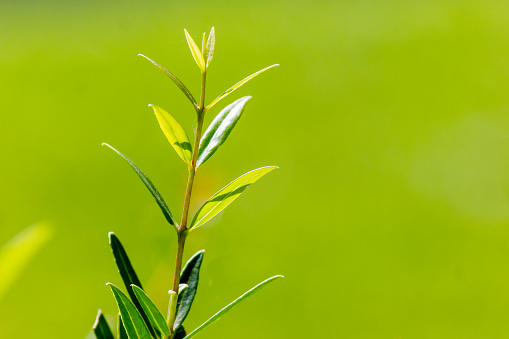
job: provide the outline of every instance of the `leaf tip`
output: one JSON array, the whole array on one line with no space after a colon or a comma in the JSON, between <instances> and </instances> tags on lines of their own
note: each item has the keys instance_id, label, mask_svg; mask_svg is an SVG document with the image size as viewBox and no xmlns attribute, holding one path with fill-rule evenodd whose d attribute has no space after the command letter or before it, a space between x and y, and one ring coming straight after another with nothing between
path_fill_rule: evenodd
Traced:
<instances>
[{"instance_id":1,"label":"leaf tip","mask_svg":"<svg viewBox=\"0 0 509 339\"><path fill-rule=\"evenodd\" d=\"M108 235L109 243L111 244L113 239L117 238L116 237L115 233L113 232L109 232Z\"/></svg>"},{"instance_id":2,"label":"leaf tip","mask_svg":"<svg viewBox=\"0 0 509 339\"><path fill-rule=\"evenodd\" d=\"M103 310L99 309L97 314L95 322L92 328L95 330L99 325L101 314L102 316L102 311Z\"/></svg>"}]
</instances>

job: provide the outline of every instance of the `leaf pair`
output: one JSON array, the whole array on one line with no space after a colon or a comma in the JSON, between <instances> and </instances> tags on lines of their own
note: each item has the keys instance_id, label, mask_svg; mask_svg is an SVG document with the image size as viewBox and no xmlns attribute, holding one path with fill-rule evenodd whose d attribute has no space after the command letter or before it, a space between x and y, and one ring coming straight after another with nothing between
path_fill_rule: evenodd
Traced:
<instances>
[{"instance_id":1,"label":"leaf pair","mask_svg":"<svg viewBox=\"0 0 509 339\"><path fill-rule=\"evenodd\" d=\"M246 103L252 97L244 97L227 106L219 113L211 123L200 140L198 155L196 165L197 168L212 156L217 150L226 140L240 118L243 112ZM153 105L148 105L153 108L155 115L164 134L182 160L190 166L192 166L193 149L186 132L174 117L160 107Z\"/></svg>"},{"instance_id":2,"label":"leaf pair","mask_svg":"<svg viewBox=\"0 0 509 339\"><path fill-rule=\"evenodd\" d=\"M113 232L109 234L111 248L119 271L130 298L116 286L108 282L108 284L112 290L120 312L122 325L119 325L120 330L124 329L130 339L150 338L158 333L168 336L170 335L170 330L163 316L148 295L142 289L140 280L137 276L124 248L119 240ZM181 327L183 321L188 314L197 289L200 268L203 260L203 255L204 251L199 251L190 259L184 268L182 274L181 282L187 286L182 292L179 298L177 309L177 322L175 328ZM108 332L103 325L108 324L99 317L95 324L102 326L94 326L94 331L104 333ZM182 339L185 335L185 331L182 327L179 333ZM102 338L96 333L98 339ZM174 338L178 338L176 333Z\"/></svg>"},{"instance_id":3,"label":"leaf pair","mask_svg":"<svg viewBox=\"0 0 509 339\"><path fill-rule=\"evenodd\" d=\"M215 49L215 31L213 26L206 40L206 33L203 33L202 45L201 50L189 33L185 30L185 36L193 57L201 72L205 72L209 67L214 55ZM172 73L167 69L152 59L142 54L137 54L145 58L164 72L180 89L186 96L197 110L200 108L190 90ZM222 93L208 105L205 109L206 112L222 99L237 89L250 80L268 69L278 66L278 64L274 64L250 75L237 83Z\"/></svg>"},{"instance_id":4,"label":"leaf pair","mask_svg":"<svg viewBox=\"0 0 509 339\"><path fill-rule=\"evenodd\" d=\"M201 51L189 33L184 28L186 39L194 59L200 69L201 73L205 73L210 64L212 60L214 55L215 43L215 34L214 27L212 27L208 39L206 39L206 35L207 34L203 33L202 46Z\"/></svg>"},{"instance_id":5,"label":"leaf pair","mask_svg":"<svg viewBox=\"0 0 509 339\"><path fill-rule=\"evenodd\" d=\"M136 306L129 299L119 288L112 284L108 283L115 297L120 313L123 325L130 339L140 339L151 338L147 324L150 324L166 337L170 336L170 330L163 316L155 304L150 298L142 289L135 285L130 285L144 312L147 316L148 322L144 320ZM191 289L187 288L183 291L193 290L189 293L192 295L191 302L196 292L199 268L203 257L203 251L200 251L192 258L186 267L191 267L190 272L191 274L195 273L191 280L194 282ZM174 328L179 328L190 310L190 303L178 308L180 322L175 324ZM183 327L178 333L185 333ZM194 260L197 256L199 261ZM184 277L186 269L184 269Z\"/></svg>"}]
</instances>

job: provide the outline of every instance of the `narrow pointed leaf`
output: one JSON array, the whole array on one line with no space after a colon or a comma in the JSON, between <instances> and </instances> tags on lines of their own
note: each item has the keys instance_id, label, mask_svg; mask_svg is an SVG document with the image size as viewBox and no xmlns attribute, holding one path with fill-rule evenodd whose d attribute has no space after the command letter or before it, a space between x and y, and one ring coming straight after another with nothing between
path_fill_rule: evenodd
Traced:
<instances>
[{"instance_id":1,"label":"narrow pointed leaf","mask_svg":"<svg viewBox=\"0 0 509 339\"><path fill-rule=\"evenodd\" d=\"M95 324L93 326L93 330L95 335L97 339L114 339L114 337L110 328L104 316L103 315L101 310L99 310L96 320Z\"/></svg>"},{"instance_id":2,"label":"narrow pointed leaf","mask_svg":"<svg viewBox=\"0 0 509 339\"><path fill-rule=\"evenodd\" d=\"M148 105L153 108L153 109L159 124L164 134L169 142L184 162L191 165L192 153L192 146L186 133L183 128L175 118L174 118L167 112L161 108L155 105Z\"/></svg>"},{"instance_id":3,"label":"narrow pointed leaf","mask_svg":"<svg viewBox=\"0 0 509 339\"><path fill-rule=\"evenodd\" d=\"M231 310L241 302L245 300L252 295L258 291L269 283L279 278L281 278L284 276L278 275L270 278L260 283L245 293L228 305L222 309L218 312L197 328L190 333L184 338L188 339L192 336L195 335L216 321L226 313Z\"/></svg>"},{"instance_id":4,"label":"narrow pointed leaf","mask_svg":"<svg viewBox=\"0 0 509 339\"><path fill-rule=\"evenodd\" d=\"M189 313L197 291L199 277L199 273L203 260L204 250L199 251L189 259L181 273L181 284L187 284L187 288L183 289L181 293L179 293L177 305L177 314L175 319L174 328L178 328L184 321Z\"/></svg>"},{"instance_id":5,"label":"narrow pointed leaf","mask_svg":"<svg viewBox=\"0 0 509 339\"><path fill-rule=\"evenodd\" d=\"M164 317L150 298L142 289L135 285L131 285L137 298L149 320L153 326L166 336L170 336L170 331Z\"/></svg>"},{"instance_id":6,"label":"narrow pointed leaf","mask_svg":"<svg viewBox=\"0 0 509 339\"><path fill-rule=\"evenodd\" d=\"M120 313L118 315L118 326L117 330L118 334L118 339L129 339L123 324Z\"/></svg>"},{"instance_id":7,"label":"narrow pointed leaf","mask_svg":"<svg viewBox=\"0 0 509 339\"><path fill-rule=\"evenodd\" d=\"M184 339L186 336L187 335L185 330L183 326L180 326L175 332L173 339ZM189 337L188 339L190 339Z\"/></svg>"},{"instance_id":8,"label":"narrow pointed leaf","mask_svg":"<svg viewBox=\"0 0 509 339\"><path fill-rule=\"evenodd\" d=\"M146 323L151 333L154 334L155 332L149 321L148 317L145 313L143 308L139 302L131 286L131 285L135 285L141 287L142 289L142 285L136 273L124 248L122 244L116 235L112 232L109 233L109 241L116 264L127 291L132 301Z\"/></svg>"},{"instance_id":9,"label":"narrow pointed leaf","mask_svg":"<svg viewBox=\"0 0 509 339\"><path fill-rule=\"evenodd\" d=\"M174 219L167 205L162 196L154 185L151 181L139 167L131 160L126 156L108 144L106 143L101 144L107 146L114 151L119 155L125 160L126 160L131 167L136 173L150 192L156 201L166 219L171 225L175 226Z\"/></svg>"},{"instance_id":10,"label":"narrow pointed leaf","mask_svg":"<svg viewBox=\"0 0 509 339\"><path fill-rule=\"evenodd\" d=\"M199 48L189 33L184 29L187 42L192 53L194 59L197 64L202 72L204 72L206 68L205 63L204 57Z\"/></svg>"},{"instance_id":11,"label":"narrow pointed leaf","mask_svg":"<svg viewBox=\"0 0 509 339\"><path fill-rule=\"evenodd\" d=\"M213 120L203 135L200 141L197 162L196 166L198 167L210 158L226 140L240 118L247 102L251 97L247 96L237 100L223 109Z\"/></svg>"},{"instance_id":12,"label":"narrow pointed leaf","mask_svg":"<svg viewBox=\"0 0 509 339\"><path fill-rule=\"evenodd\" d=\"M133 303L129 299L119 288L112 284L108 283L111 289L116 300L123 324L129 339L151 339L150 333L143 319Z\"/></svg>"},{"instance_id":13,"label":"narrow pointed leaf","mask_svg":"<svg viewBox=\"0 0 509 339\"><path fill-rule=\"evenodd\" d=\"M208 68L213 58L215 49L215 31L213 26L210 31L206 46L207 53L206 54L207 58L206 63L206 67Z\"/></svg>"},{"instance_id":14,"label":"narrow pointed leaf","mask_svg":"<svg viewBox=\"0 0 509 339\"><path fill-rule=\"evenodd\" d=\"M234 180L211 197L199 210L194 217L190 228L194 229L204 224L224 209L242 193L247 187L272 170L277 168L277 166L268 166L260 168L251 171Z\"/></svg>"},{"instance_id":15,"label":"narrow pointed leaf","mask_svg":"<svg viewBox=\"0 0 509 339\"><path fill-rule=\"evenodd\" d=\"M146 56L142 54L137 54L140 56L146 59L163 71L179 88L182 91L195 107L197 107L197 104L195 99L192 94L186 86L173 74L171 72L155 61Z\"/></svg>"},{"instance_id":16,"label":"narrow pointed leaf","mask_svg":"<svg viewBox=\"0 0 509 339\"><path fill-rule=\"evenodd\" d=\"M222 99L234 91L253 78L265 71L274 67L279 66L279 64L274 64L259 71L245 78L234 85L228 89L211 102L208 106L207 109L209 109Z\"/></svg>"}]
</instances>

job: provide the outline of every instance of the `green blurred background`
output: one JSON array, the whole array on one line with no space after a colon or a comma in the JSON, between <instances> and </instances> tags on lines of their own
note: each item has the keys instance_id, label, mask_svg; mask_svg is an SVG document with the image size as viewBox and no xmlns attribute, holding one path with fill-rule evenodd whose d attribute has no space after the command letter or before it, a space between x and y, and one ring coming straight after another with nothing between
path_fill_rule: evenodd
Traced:
<instances>
[{"instance_id":1,"label":"green blurred background","mask_svg":"<svg viewBox=\"0 0 509 339\"><path fill-rule=\"evenodd\" d=\"M108 142L133 159L154 181L178 216L185 188L186 168L168 144L147 104L157 104L170 112L192 133L194 114L186 99L164 74L136 54L142 53L166 65L197 94L200 74L184 40L183 27L195 37L216 26L216 54L207 79L209 100L240 79L272 63L282 64L244 86L210 112L208 120L224 105L246 94L254 97L227 143L199 172L194 207L242 173L267 164L281 167L254 185L221 216L188 239L186 258L203 247L207 249L197 298L186 324L192 329L257 282L277 273L285 276L199 335L204 338L505 338L509 333L509 9L508 1L256 1L0 1L0 181L0 245L32 223L43 220L53 223L55 235L26 269L0 304L0 338L85 338L99 308L114 317L116 307L106 281L121 284L108 244L107 233L112 230L122 239L149 294L165 309L171 280L176 240L154 201L126 163L100 143Z\"/></svg>"}]
</instances>

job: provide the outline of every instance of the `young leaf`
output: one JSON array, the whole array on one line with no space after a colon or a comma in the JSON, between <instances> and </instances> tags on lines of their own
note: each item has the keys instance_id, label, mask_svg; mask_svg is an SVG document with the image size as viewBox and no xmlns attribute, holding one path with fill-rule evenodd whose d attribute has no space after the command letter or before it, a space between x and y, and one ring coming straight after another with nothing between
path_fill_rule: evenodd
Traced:
<instances>
[{"instance_id":1,"label":"young leaf","mask_svg":"<svg viewBox=\"0 0 509 339\"><path fill-rule=\"evenodd\" d=\"M143 308L139 302L131 286L134 285L142 287L141 283L122 244L115 234L111 232L107 235L109 235L109 241L114 257L116 264L129 296L143 318L152 334L155 332L149 321L148 317L145 313Z\"/></svg>"},{"instance_id":2,"label":"young leaf","mask_svg":"<svg viewBox=\"0 0 509 339\"><path fill-rule=\"evenodd\" d=\"M133 303L129 299L120 289L111 283L107 283L110 287L113 293L117 303L121 316L123 324L129 339L151 339L151 335L143 319Z\"/></svg>"},{"instance_id":3,"label":"young leaf","mask_svg":"<svg viewBox=\"0 0 509 339\"><path fill-rule=\"evenodd\" d=\"M215 45L215 31L213 26L210 31L206 46L207 53L206 54L207 57L206 64L207 69L212 60L214 55Z\"/></svg>"},{"instance_id":4,"label":"young leaf","mask_svg":"<svg viewBox=\"0 0 509 339\"><path fill-rule=\"evenodd\" d=\"M170 336L170 331L164 317L160 312L155 304L143 290L137 286L133 284L131 286L137 298L149 320L154 327L158 328L160 332L166 336Z\"/></svg>"},{"instance_id":5,"label":"young leaf","mask_svg":"<svg viewBox=\"0 0 509 339\"><path fill-rule=\"evenodd\" d=\"M278 275L270 278L260 283L245 293L228 305L222 309L202 324L197 328L187 335L185 338L190 339L190 337L197 334L217 320L226 313L232 309L236 306L241 302L258 291L269 283L273 281L278 278L282 278L284 276Z\"/></svg>"},{"instance_id":6,"label":"young leaf","mask_svg":"<svg viewBox=\"0 0 509 339\"><path fill-rule=\"evenodd\" d=\"M224 209L234 200L250 185L269 172L278 167L276 166L268 166L256 169L249 172L236 179L216 193L200 208L194 217L190 227L191 230L196 228L204 224Z\"/></svg>"},{"instance_id":7,"label":"young leaf","mask_svg":"<svg viewBox=\"0 0 509 339\"><path fill-rule=\"evenodd\" d=\"M203 260L204 250L200 250L189 259L182 271L180 280L182 284L187 284L187 288L184 289L179 293L177 305L177 313L174 325L174 329L178 328L185 320L189 312L197 291L200 268Z\"/></svg>"},{"instance_id":8,"label":"young leaf","mask_svg":"<svg viewBox=\"0 0 509 339\"><path fill-rule=\"evenodd\" d=\"M197 162L196 166L197 168L212 156L216 151L226 140L240 118L243 112L246 103L251 97L247 96L237 100L223 109L213 120L203 135L200 141Z\"/></svg>"},{"instance_id":9,"label":"young leaf","mask_svg":"<svg viewBox=\"0 0 509 339\"><path fill-rule=\"evenodd\" d=\"M152 107L156 116L160 126L164 134L177 153L181 158L185 162L190 165L192 158L192 146L186 133L182 127L177 120L172 117L169 113L157 106L153 105L148 105Z\"/></svg>"},{"instance_id":10,"label":"young leaf","mask_svg":"<svg viewBox=\"0 0 509 339\"><path fill-rule=\"evenodd\" d=\"M101 310L99 310L96 320L95 324L93 326L93 330L95 335L97 339L114 339L114 337L108 324L104 316L103 315Z\"/></svg>"},{"instance_id":11,"label":"young leaf","mask_svg":"<svg viewBox=\"0 0 509 339\"><path fill-rule=\"evenodd\" d=\"M222 99L250 80L258 75L263 72L269 69L280 65L278 64L274 64L259 71L245 78L234 85L228 89L211 102L207 107L207 111L209 109Z\"/></svg>"},{"instance_id":12,"label":"young leaf","mask_svg":"<svg viewBox=\"0 0 509 339\"><path fill-rule=\"evenodd\" d=\"M120 313L118 315L118 322L117 320L118 326L117 330L118 334L118 339L129 339L123 324Z\"/></svg>"},{"instance_id":13,"label":"young leaf","mask_svg":"<svg viewBox=\"0 0 509 339\"><path fill-rule=\"evenodd\" d=\"M151 181L139 167L132 161L126 156L108 144L106 143L101 144L107 146L114 151L119 155L126 160L139 177L150 192L156 201L167 221L172 225L176 227L173 217L166 203L161 195L157 189Z\"/></svg>"},{"instance_id":14,"label":"young leaf","mask_svg":"<svg viewBox=\"0 0 509 339\"><path fill-rule=\"evenodd\" d=\"M186 37L186 39L192 53L193 57L195 61L199 67L202 73L206 71L205 61L203 55L193 39L188 32L184 29Z\"/></svg>"},{"instance_id":15,"label":"young leaf","mask_svg":"<svg viewBox=\"0 0 509 339\"><path fill-rule=\"evenodd\" d=\"M186 96L197 109L198 106L192 94L184 84L174 75L171 72L155 61L146 56L142 54L137 54L142 57L143 57L149 61L163 71L179 88Z\"/></svg>"}]
</instances>

